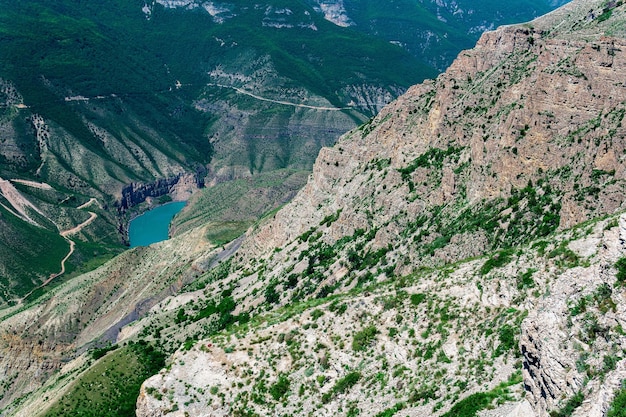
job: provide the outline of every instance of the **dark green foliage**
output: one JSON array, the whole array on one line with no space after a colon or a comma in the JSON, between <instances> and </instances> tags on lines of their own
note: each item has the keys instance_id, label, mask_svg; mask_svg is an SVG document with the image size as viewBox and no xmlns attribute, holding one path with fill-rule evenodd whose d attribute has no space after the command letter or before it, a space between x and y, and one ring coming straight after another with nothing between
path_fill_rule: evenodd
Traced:
<instances>
[{"instance_id":1,"label":"dark green foliage","mask_svg":"<svg viewBox=\"0 0 626 417\"><path fill-rule=\"evenodd\" d=\"M611 296L613 292L611 288L607 283L602 283L604 284L599 285L593 295L593 297L599 309L602 314L606 314L610 310L614 312L616 311L616 305Z\"/></svg>"},{"instance_id":2,"label":"dark green foliage","mask_svg":"<svg viewBox=\"0 0 626 417\"><path fill-rule=\"evenodd\" d=\"M355 351L363 351L371 345L375 339L378 332L377 328L373 325L369 325L362 330L354 334L352 344L352 349Z\"/></svg>"},{"instance_id":3,"label":"dark green foliage","mask_svg":"<svg viewBox=\"0 0 626 417\"><path fill-rule=\"evenodd\" d=\"M332 398L334 396L345 392L352 388L361 378L361 373L357 371L352 371L337 381L331 390L322 396L322 403L328 403Z\"/></svg>"},{"instance_id":4,"label":"dark green foliage","mask_svg":"<svg viewBox=\"0 0 626 417\"><path fill-rule=\"evenodd\" d=\"M411 304L414 306L417 306L423 302L426 298L426 294L422 293L415 293L417 294L412 294L410 297Z\"/></svg>"},{"instance_id":5,"label":"dark green foliage","mask_svg":"<svg viewBox=\"0 0 626 417\"><path fill-rule=\"evenodd\" d=\"M615 396L607 413L607 417L626 417L626 379L622 383L622 387L620 390L616 391Z\"/></svg>"},{"instance_id":6,"label":"dark green foliage","mask_svg":"<svg viewBox=\"0 0 626 417\"><path fill-rule=\"evenodd\" d=\"M175 323L178 324L186 321L188 318L187 314L185 312L184 308L180 308L177 312L177 314L174 320Z\"/></svg>"},{"instance_id":7,"label":"dark green foliage","mask_svg":"<svg viewBox=\"0 0 626 417\"><path fill-rule=\"evenodd\" d=\"M422 385L411 393L409 397L409 403L416 403L423 400L426 401L437 398L437 390L435 386L429 385Z\"/></svg>"},{"instance_id":8,"label":"dark green foliage","mask_svg":"<svg viewBox=\"0 0 626 417\"><path fill-rule=\"evenodd\" d=\"M322 225L329 226L336 221L339 217L342 211L342 209L340 209L335 212L327 216L320 222L320 226Z\"/></svg>"},{"instance_id":9,"label":"dark green foliage","mask_svg":"<svg viewBox=\"0 0 626 417\"><path fill-rule=\"evenodd\" d=\"M535 283L532 277L536 270L530 267L527 271L517 276L517 289L531 288L535 286Z\"/></svg>"},{"instance_id":10,"label":"dark green foliage","mask_svg":"<svg viewBox=\"0 0 626 417\"><path fill-rule=\"evenodd\" d=\"M548 253L548 257L556 260L557 265L567 268L572 268L578 265L579 261L579 256L567 247L567 242L563 242L556 248L552 251Z\"/></svg>"},{"instance_id":11,"label":"dark green foliage","mask_svg":"<svg viewBox=\"0 0 626 417\"><path fill-rule=\"evenodd\" d=\"M510 248L509 250L501 250L495 254L484 263L479 272L483 275L485 275L495 268L499 268L509 263L511 259L513 252Z\"/></svg>"},{"instance_id":12,"label":"dark green foliage","mask_svg":"<svg viewBox=\"0 0 626 417\"><path fill-rule=\"evenodd\" d=\"M372 267L378 264L383 260L387 253L391 248L389 247L384 247L374 251L368 250L365 254L361 254L356 250L350 250L348 253L348 260L351 264L353 270L361 271Z\"/></svg>"},{"instance_id":13,"label":"dark green foliage","mask_svg":"<svg viewBox=\"0 0 626 417\"><path fill-rule=\"evenodd\" d=\"M614 265L617 270L616 276L618 283L622 284L626 283L626 257L622 257Z\"/></svg>"},{"instance_id":14,"label":"dark green foliage","mask_svg":"<svg viewBox=\"0 0 626 417\"><path fill-rule=\"evenodd\" d=\"M280 297L276 290L277 282L270 282L270 283L266 288L264 295L265 293L265 299L268 304L273 304L277 303L280 299Z\"/></svg>"},{"instance_id":15,"label":"dark green foliage","mask_svg":"<svg viewBox=\"0 0 626 417\"><path fill-rule=\"evenodd\" d=\"M612 9L605 9L601 15L596 18L597 22L602 22L609 19L612 15Z\"/></svg>"},{"instance_id":16,"label":"dark green foliage","mask_svg":"<svg viewBox=\"0 0 626 417\"><path fill-rule=\"evenodd\" d=\"M567 417L571 416L576 409L582 405L584 398L583 392L579 392L569 399L561 409L552 411L550 413L550 417Z\"/></svg>"},{"instance_id":17,"label":"dark green foliage","mask_svg":"<svg viewBox=\"0 0 626 417\"><path fill-rule=\"evenodd\" d=\"M348 390L352 387L359 381L361 377L361 372L354 371L349 373L345 376L339 380L338 380L333 389L334 393L342 393Z\"/></svg>"},{"instance_id":18,"label":"dark green foliage","mask_svg":"<svg viewBox=\"0 0 626 417\"><path fill-rule=\"evenodd\" d=\"M572 316L576 316L586 311L587 309L587 304L588 302L587 297L582 297L578 299L578 301L571 307L570 308L570 313Z\"/></svg>"},{"instance_id":19,"label":"dark green foliage","mask_svg":"<svg viewBox=\"0 0 626 417\"><path fill-rule=\"evenodd\" d=\"M299 241L302 242L308 241L310 237L316 230L316 228L311 228L300 235L298 238Z\"/></svg>"},{"instance_id":20,"label":"dark green foliage","mask_svg":"<svg viewBox=\"0 0 626 417\"><path fill-rule=\"evenodd\" d=\"M311 319L314 321L318 319L319 318L324 315L324 312L322 310L316 309L311 312Z\"/></svg>"},{"instance_id":21,"label":"dark green foliage","mask_svg":"<svg viewBox=\"0 0 626 417\"><path fill-rule=\"evenodd\" d=\"M580 336L582 340L586 343L590 344L594 342L596 338L600 336L605 337L607 336L609 329L601 325L598 321L597 317L591 312L586 312L581 321L582 329L583 330Z\"/></svg>"},{"instance_id":22,"label":"dark green foliage","mask_svg":"<svg viewBox=\"0 0 626 417\"><path fill-rule=\"evenodd\" d=\"M109 352L115 350L119 348L120 347L116 344L117 345L111 345L101 348L97 348L92 351L92 358L95 360L99 359L105 355Z\"/></svg>"},{"instance_id":23,"label":"dark green foliage","mask_svg":"<svg viewBox=\"0 0 626 417\"><path fill-rule=\"evenodd\" d=\"M473 394L459 401L446 413L441 416L443 417L475 417L479 411L489 407L496 398L498 401L510 399L510 392L509 387L513 385L518 384L522 381L521 372L513 373L508 381L500 383L499 385L490 391L486 392L481 392Z\"/></svg>"},{"instance_id":24,"label":"dark green foliage","mask_svg":"<svg viewBox=\"0 0 626 417\"><path fill-rule=\"evenodd\" d=\"M208 300L205 305L200 307L195 314L187 314L184 308L179 309L174 320L177 323L181 323L186 324L195 322L216 315L217 317L214 326L213 331L218 331L226 328L235 322L244 323L250 320L249 314L245 313L236 316L231 313L237 307L229 291L224 291L219 302L212 300Z\"/></svg>"},{"instance_id":25,"label":"dark green foliage","mask_svg":"<svg viewBox=\"0 0 626 417\"><path fill-rule=\"evenodd\" d=\"M460 153L463 151L464 147L454 147L452 146L446 149L431 148L427 151L412 161L407 167L398 169L398 172L402 175L402 179L406 181L410 179L410 175L417 169L421 167L439 170L443 167L443 163L446 158L451 158L455 163L460 157Z\"/></svg>"},{"instance_id":26,"label":"dark green foliage","mask_svg":"<svg viewBox=\"0 0 626 417\"><path fill-rule=\"evenodd\" d=\"M498 333L498 338L500 343L495 351L494 356L499 356L509 351L517 348L517 344L516 335L518 334L518 330L511 325L505 324L499 328Z\"/></svg>"},{"instance_id":27,"label":"dark green foliage","mask_svg":"<svg viewBox=\"0 0 626 417\"><path fill-rule=\"evenodd\" d=\"M476 416L478 411L486 408L490 405L493 398L489 393L480 392L471 395L458 402L446 413L441 417L472 417Z\"/></svg>"},{"instance_id":28,"label":"dark green foliage","mask_svg":"<svg viewBox=\"0 0 626 417\"><path fill-rule=\"evenodd\" d=\"M347 311L347 304L345 303L340 303L337 301L333 301L329 307L329 311L333 312L337 315L341 315Z\"/></svg>"},{"instance_id":29,"label":"dark green foliage","mask_svg":"<svg viewBox=\"0 0 626 417\"><path fill-rule=\"evenodd\" d=\"M278 379L276 383L271 386L269 391L274 400L279 401L289 390L290 386L290 382L287 376L280 374Z\"/></svg>"}]
</instances>

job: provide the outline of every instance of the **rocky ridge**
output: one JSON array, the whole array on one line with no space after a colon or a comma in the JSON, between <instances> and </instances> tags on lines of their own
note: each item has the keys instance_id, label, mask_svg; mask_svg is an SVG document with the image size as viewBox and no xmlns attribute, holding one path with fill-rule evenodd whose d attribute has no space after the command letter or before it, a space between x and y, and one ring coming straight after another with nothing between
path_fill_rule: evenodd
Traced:
<instances>
[{"instance_id":1,"label":"rocky ridge","mask_svg":"<svg viewBox=\"0 0 626 417\"><path fill-rule=\"evenodd\" d=\"M434 81L419 85L390 105L371 122L342 137L335 147L322 149L308 185L274 219L251 233L232 266L233 273L220 285L232 286L234 298L242 300L241 308L258 306L258 293L264 289L266 302L288 305L299 300L342 293L356 287L409 275L422 267L445 265L503 247L495 256L509 256L507 248L545 237L544 246L556 238L551 233L602 215L623 210L624 176L622 122L626 97L621 70L623 34L617 30L625 9L620 3L595 2L590 9L576 1L553 15L523 25L506 27L483 35L476 48L462 53L447 72ZM552 356L536 353L557 348L558 343L534 344L543 322L536 318L533 305L522 334L526 385L534 412L541 416L562 406L563 401L583 389L584 375L593 380L600 373L575 362L552 372L551 360L561 361L574 350L589 347L597 358L615 351L616 359L609 373L620 380L621 338L617 332L610 346L566 339L570 345ZM585 271L596 280L578 287L597 292L601 281L610 287L611 265L618 258L614 253L599 271ZM571 251L576 264L584 257L555 243L550 251L553 264L562 269L573 268L567 261ZM562 290L558 303L550 294L541 306L557 317L557 308L575 300L578 294ZM596 402L611 395L594 392L592 387L584 396L590 396L596 413L609 407ZM556 320L556 328L575 328L574 333L599 318L587 316L574 326ZM612 324L599 324L600 328L615 329L622 317L616 300ZM166 376L156 378L153 389L171 388ZM563 269L555 274L566 287L573 278ZM517 271L534 270L534 265L523 262ZM167 410L168 403L157 403L158 410ZM149 399L144 406L149 409L155 404ZM563 22L555 29L554 18ZM184 366L175 372L187 372Z\"/></svg>"},{"instance_id":2,"label":"rocky ridge","mask_svg":"<svg viewBox=\"0 0 626 417\"><path fill-rule=\"evenodd\" d=\"M198 230L181 250L198 247L184 262L162 274L164 286L188 273L191 282L180 294L153 303L150 311L122 329L117 343L142 338L173 354L166 369L144 383L138 402L138 415L260 415L277 414L451 415L474 401L497 410L480 415L547 415L572 405L575 416L604 416L624 377L624 291L618 262L623 256L624 220L620 220L624 182L622 117L624 105L622 34L623 4L579 1L543 19L485 34L475 49L462 54L449 71L433 81L417 86L382 111L375 119L342 137L336 147L322 149L308 183L290 204L249 230L245 239L215 254ZM69 384L60 389L49 383L35 395L10 407L10 413L45 412L42 392L55 399L72 392ZM16 313L6 334L22 332L21 319L42 317L40 311L29 309ZM146 248L144 270L158 269L159 253ZM135 272L119 269L114 279L123 281ZM62 367L76 369L83 356ZM63 323L70 317L59 311L55 316ZM119 301L126 312L133 302ZM122 317L109 321L116 329ZM101 297L93 305L107 305Z\"/></svg>"},{"instance_id":3,"label":"rocky ridge","mask_svg":"<svg viewBox=\"0 0 626 417\"><path fill-rule=\"evenodd\" d=\"M442 269L420 271L397 280L334 297L287 307L276 313L262 314L248 326L237 327L214 337L187 345L172 356L168 369L144 382L138 402L137 416L182 415L267 415L271 414L334 415L340 410L374 416L386 412L401 416L448 415L456 401L481 393L490 393L501 415L547 416L581 390L587 399L573 416L602 416L625 375L622 355L626 341L619 329L625 324L626 300L624 290L616 281L613 265L626 252L620 237L626 230L626 219L622 216L618 227L616 218L587 224L537 244L520 247L497 267L486 268L498 255L454 264ZM194 297L183 302L188 311L203 298ZM589 300L584 313L573 308L583 299ZM602 332L589 332L591 319Z\"/></svg>"}]
</instances>

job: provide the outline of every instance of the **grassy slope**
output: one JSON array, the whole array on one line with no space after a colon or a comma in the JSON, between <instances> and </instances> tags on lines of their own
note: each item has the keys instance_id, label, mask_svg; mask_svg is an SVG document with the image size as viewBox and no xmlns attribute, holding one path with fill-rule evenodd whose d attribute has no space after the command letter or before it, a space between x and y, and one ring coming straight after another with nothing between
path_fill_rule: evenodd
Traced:
<instances>
[{"instance_id":1,"label":"grassy slope","mask_svg":"<svg viewBox=\"0 0 626 417\"><path fill-rule=\"evenodd\" d=\"M164 366L164 356L149 345L143 342L137 342L109 353L95 363L71 385L66 396L56 403L51 405L44 415L48 417L75 415L101 417L109 416L114 417L134 416L136 399L138 395L140 386L143 380L157 372Z\"/></svg>"},{"instance_id":2,"label":"grassy slope","mask_svg":"<svg viewBox=\"0 0 626 417\"><path fill-rule=\"evenodd\" d=\"M308 176L307 172L287 170L278 170L257 175L247 179L241 179L224 183L202 190L194 196L188 207L176 216L173 224L177 234L195 227L210 223L208 238L216 244L220 245L239 236L255 221L269 210L276 208L276 204L280 204L288 200L306 181Z\"/></svg>"}]
</instances>

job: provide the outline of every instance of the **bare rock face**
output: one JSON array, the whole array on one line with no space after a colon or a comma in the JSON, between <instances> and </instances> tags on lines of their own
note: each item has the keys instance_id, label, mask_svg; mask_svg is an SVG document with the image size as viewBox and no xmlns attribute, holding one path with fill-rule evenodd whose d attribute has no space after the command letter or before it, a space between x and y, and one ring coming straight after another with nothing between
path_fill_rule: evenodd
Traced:
<instances>
[{"instance_id":1,"label":"bare rock face","mask_svg":"<svg viewBox=\"0 0 626 417\"><path fill-rule=\"evenodd\" d=\"M624 253L626 219L582 225L557 236L558 232L599 216L623 210L626 172L623 118L626 113L626 43L621 25L626 6L611 2L609 14L603 1L574 1L559 11L525 25L505 27L485 34L473 50L463 52L444 75L412 88L369 123L343 136L335 147L321 150L308 183L292 202L259 227L251 231L236 258L245 274L235 268L222 285L232 285L243 309L263 305L257 294L269 285L275 292L271 302L286 305L306 297L315 298L352 289L366 282L384 282L391 277L420 281L405 290L414 295L436 288L438 296L451 299L459 317L466 319L454 333L442 335L437 345L451 364L465 356L495 348L509 337L503 328L469 336L465 330L496 311L525 311L516 325L525 397L497 415L534 415L545 417L582 395L574 416L603 416L624 377L626 300L623 289L615 280L615 263ZM278 334L303 333L302 342L321 351L331 345L323 362L330 365L332 381L340 382L341 370L359 369L372 378L391 366L388 362L368 369L357 353L337 348L359 332L360 327L328 306L319 307L327 321L303 331L307 318L250 330L245 336L214 338L235 355L245 354L262 362L272 352L269 365L259 364L270 375L267 384L278 384L280 358L287 357ZM140 415L161 415L178 407L199 416L190 399L192 389L180 382L182 375L217 375L217 362L205 352L207 340L176 356L171 369L145 382L139 404ZM291 363L284 371L293 385L316 385L307 399L269 406L298 415L314 409L321 415L333 415L359 403L372 384L358 385L362 397L354 398L354 391L334 400L332 389L318 387L302 369L310 366L312 376L318 369L309 356L307 365ZM385 304L390 312L381 312L364 296L352 298L350 308L363 307L386 343L383 353L376 349L371 356L415 364L403 356L404 342L387 335L389 321L412 317L400 304ZM239 375L252 375L260 369L242 370L248 365L226 361L218 391L226 390L214 413L234 412L235 400L253 392L240 386ZM432 409L419 402L410 406L405 415L442 415L448 406ZM405 383L415 374L428 384L435 364L422 362L425 367L405 371ZM496 360L489 365L489 382L500 381L509 368ZM453 263L500 249L486 261ZM425 314L407 326L420 335ZM453 393L440 384L435 399ZM470 383L463 396L478 388L480 377ZM334 340L332 324L339 320L342 328ZM438 273L422 267L449 264ZM389 294L381 290L374 298L389 301ZM404 396L401 383L394 390L396 398ZM450 365L447 375L460 375ZM213 401L215 397L201 394L202 400ZM499 342L488 338L500 331ZM257 401L256 412L267 412Z\"/></svg>"},{"instance_id":2,"label":"bare rock face","mask_svg":"<svg viewBox=\"0 0 626 417\"><path fill-rule=\"evenodd\" d=\"M340 214L323 235L331 242L360 228L377 230L377 247L393 243L398 233L411 228L409 224L421 216L432 219L440 215L450 220L473 210L488 217L483 223L497 222L499 226L470 225L458 226L479 245L457 245L452 239L456 234L445 227L423 226L414 241L423 246L436 242L435 249L416 257L409 256L411 262L428 263L457 260L503 244L519 243L518 233L538 237L555 229L569 227L590 218L624 208L626 165L621 156L625 151L623 118L626 111L626 40L612 29L611 19L621 19L623 6L615 7L610 20L588 19L588 4L574 2L561 11L525 25L504 27L484 34L474 49L461 53L449 69L436 80L412 87L407 93L385 108L374 120L343 136L335 147L322 149L315 164L311 180L287 209L282 211L247 242L250 258L288 243L340 209ZM560 15L562 28L554 28L554 17ZM591 8L601 14L601 4L595 1Z\"/></svg>"},{"instance_id":3,"label":"bare rock face","mask_svg":"<svg viewBox=\"0 0 626 417\"><path fill-rule=\"evenodd\" d=\"M549 411L558 409L563 403L563 398L570 398L579 393L590 394L591 399L582 404L575 415L599 417L604 416L612 399L612 393L619 388L625 373L626 362L618 357L626 343L625 337L616 337L610 333L619 326L626 325L626 302L623 289L614 285L615 279L612 264L624 254L624 248L620 236L623 232L621 228L603 232L602 240L588 239L570 247L581 251L590 246L590 253L600 262L588 268L574 268L560 275L550 287L550 292L538 303L537 307L522 324L520 347L524 360L524 380L529 400L540 417L549 415ZM608 371L608 375L604 381L593 380L593 375ZM619 223L624 222L626 216L622 215Z\"/></svg>"}]
</instances>

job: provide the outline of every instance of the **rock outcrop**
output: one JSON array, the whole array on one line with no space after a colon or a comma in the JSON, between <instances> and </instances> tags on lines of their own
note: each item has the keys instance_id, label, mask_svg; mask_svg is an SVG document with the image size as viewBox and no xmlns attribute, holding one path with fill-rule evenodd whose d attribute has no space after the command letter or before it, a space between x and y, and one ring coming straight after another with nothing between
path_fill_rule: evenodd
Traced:
<instances>
[{"instance_id":1,"label":"rock outcrop","mask_svg":"<svg viewBox=\"0 0 626 417\"><path fill-rule=\"evenodd\" d=\"M118 343L140 337L172 354L165 369L143 383L137 404L138 416L233 415L372 415L431 416L482 410L480 416L546 416L566 409L570 415L603 417L626 376L625 348L626 300L618 272L624 251L626 167L623 119L626 112L624 5L619 2L577 0L543 19L486 33L473 50L463 52L444 75L412 88L368 123L344 135L334 147L321 149L308 183L288 205L248 231L244 239L217 253L207 244L202 229L174 242L177 252L130 252L142 259L141 285L151 271L161 271L162 280L148 287L158 297L118 334ZM79 298L95 299L104 311L93 319L103 330L125 322L137 297L109 304L106 296L86 288ZM182 294L164 277L170 273L194 281ZM138 275L134 270L115 273L112 264L104 268L120 280ZM47 317L40 311L26 310L5 325L27 317ZM33 394L20 411L25 413L41 405ZM90 340L86 330L75 336L75 346L83 346ZM184 262L161 268L161 262L184 254Z\"/></svg>"},{"instance_id":2,"label":"rock outcrop","mask_svg":"<svg viewBox=\"0 0 626 417\"><path fill-rule=\"evenodd\" d=\"M484 35L473 50L463 52L446 73L435 80L413 87L370 122L343 136L333 148L323 148L319 155L309 182L290 204L263 225L248 234L231 274L220 284L232 287L242 309L258 312L260 290L265 288L265 303L288 305L303 299L338 295L371 282L381 282L498 250L482 267L468 267L484 308L504 306L528 311L528 318L511 326L522 331L519 345L528 402L539 417L564 407L580 393L587 401L576 408L578 415L602 415L624 376L621 356L624 340L618 329L624 318L623 290L615 281L614 264L623 253L614 246L619 241L615 227L601 224L585 229L585 239L575 230L557 239L554 233L600 216L623 210L626 174L623 119L626 109L625 41L620 22L625 21L623 4L575 1L553 14L524 25L504 27ZM181 389L168 372L146 383L152 389L167 389L171 400L158 404L143 393L140 409L160 415L174 405L195 414L192 406L182 407L176 399ZM511 249L532 241L537 245L526 258L516 257L515 266L496 273L488 284L482 278L498 265L510 263ZM180 375L190 370L186 365L188 356L181 351L171 372ZM493 364L491 382L503 377L503 368ZM357 365L333 358L328 363L350 369ZM349 404L341 402L325 410L329 415ZM299 413L304 411L290 402L283 411ZM506 279L517 279L517 289L505 286ZM441 289L455 280L449 277L438 282ZM490 344L475 345L464 344L465 351ZM260 330L249 337L265 340ZM506 331L501 329L500 344L507 339ZM449 360L455 349L443 349ZM527 284L537 290L519 292ZM289 372L298 373L301 365L295 365ZM602 380L610 381L608 387L600 388ZM439 347L450 342L446 335Z\"/></svg>"}]
</instances>

